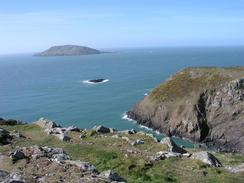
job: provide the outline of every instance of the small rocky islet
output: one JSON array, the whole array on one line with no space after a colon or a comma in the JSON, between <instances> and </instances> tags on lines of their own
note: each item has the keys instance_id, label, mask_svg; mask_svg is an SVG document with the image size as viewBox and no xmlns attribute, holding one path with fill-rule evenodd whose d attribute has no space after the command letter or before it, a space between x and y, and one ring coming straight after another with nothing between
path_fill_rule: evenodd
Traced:
<instances>
[{"instance_id":1,"label":"small rocky islet","mask_svg":"<svg viewBox=\"0 0 244 183\"><path fill-rule=\"evenodd\" d=\"M42 52L36 54L33 56L72 56L87 55L100 54L105 52L100 51L96 49L84 46L74 45L60 45L58 46L53 46L46 50Z\"/></svg>"},{"instance_id":2,"label":"small rocky islet","mask_svg":"<svg viewBox=\"0 0 244 183\"><path fill-rule=\"evenodd\" d=\"M0 118L0 182L83 182L87 183L104 182L198 182L219 182L224 183L244 181L243 130L244 106L243 102L244 92L244 68L240 67L233 68L188 68L178 73L165 83L156 88L131 110L127 113L130 118L135 119L138 123L160 131L169 136L159 140L154 135L132 129L123 131L99 125L91 129L83 129L73 126L65 128L50 120L42 118L32 123L27 123L11 119ZM171 139L172 135L188 138L196 142L204 143L209 147L189 148L180 147Z\"/></svg>"}]
</instances>

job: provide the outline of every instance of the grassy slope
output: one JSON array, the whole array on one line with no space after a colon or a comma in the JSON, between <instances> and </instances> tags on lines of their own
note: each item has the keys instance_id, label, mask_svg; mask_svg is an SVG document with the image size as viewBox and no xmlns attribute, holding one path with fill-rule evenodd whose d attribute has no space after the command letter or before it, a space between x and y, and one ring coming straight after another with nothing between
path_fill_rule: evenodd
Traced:
<instances>
[{"instance_id":1,"label":"grassy slope","mask_svg":"<svg viewBox=\"0 0 244 183\"><path fill-rule=\"evenodd\" d=\"M147 156L159 151L166 149L162 144L157 144L148 136L138 134L130 135L122 135L127 136L131 139L141 139L145 140L145 144L139 145L134 147L130 145L125 141L120 138L111 138L112 134L108 134L107 137L98 134L82 139L84 140L79 139L79 133L75 132L69 133L72 138L71 142L61 142L53 136L45 134L41 128L32 124L30 125L6 126L1 126L10 131L17 130L27 137L26 139L14 140L12 146L0 146L0 152L6 154L17 146L25 146L38 145L54 147L62 147L74 160L79 159L83 161L89 161L96 165L99 171L110 169L114 169L116 171L129 182L137 183L146 182L162 183L163 182L215 182L232 183L244 182L244 174L231 174L227 172L222 168L215 168L209 167L198 161L185 158L173 158L160 161L150 164ZM225 165L236 165L244 162L244 156L236 154L224 154L214 153L221 161ZM24 165L21 161L14 165L8 160L0 164L0 169L19 171L19 169L23 169ZM130 154L125 151L128 149L132 149L136 151L140 154ZM128 153L128 157L124 155Z\"/></svg>"},{"instance_id":2,"label":"grassy slope","mask_svg":"<svg viewBox=\"0 0 244 183\"><path fill-rule=\"evenodd\" d=\"M214 88L234 79L244 77L244 67L223 68L207 67L200 68L187 68L176 74L168 81L160 85L151 92L150 97L154 100L160 102L165 102L180 101L186 98L190 99L191 98L193 99L198 96L200 92L204 91L205 89L209 89Z\"/></svg>"}]
</instances>

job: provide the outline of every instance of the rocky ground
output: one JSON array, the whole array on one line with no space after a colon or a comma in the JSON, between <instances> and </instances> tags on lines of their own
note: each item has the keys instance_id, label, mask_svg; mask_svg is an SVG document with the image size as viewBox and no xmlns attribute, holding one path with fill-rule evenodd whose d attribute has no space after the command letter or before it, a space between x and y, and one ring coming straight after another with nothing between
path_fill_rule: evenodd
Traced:
<instances>
[{"instance_id":1,"label":"rocky ground","mask_svg":"<svg viewBox=\"0 0 244 183\"><path fill-rule=\"evenodd\" d=\"M42 118L32 124L21 123L18 121L0 119L0 182L81 182L114 182L174 182L244 182L244 156L240 154L210 152L205 149L185 149L176 145L173 140L169 137L160 140L150 134L133 130L119 131L113 128L109 128L102 126L95 126L92 130L80 129L74 126L63 128L54 122Z\"/></svg>"},{"instance_id":2,"label":"rocky ground","mask_svg":"<svg viewBox=\"0 0 244 183\"><path fill-rule=\"evenodd\" d=\"M210 147L225 152L239 152L244 153L244 67L223 68L207 67L201 68L187 68L177 73L167 81L157 87L131 110L127 113L129 117L141 124L159 131L165 134L183 137L192 140L192 141L204 143Z\"/></svg>"}]
</instances>

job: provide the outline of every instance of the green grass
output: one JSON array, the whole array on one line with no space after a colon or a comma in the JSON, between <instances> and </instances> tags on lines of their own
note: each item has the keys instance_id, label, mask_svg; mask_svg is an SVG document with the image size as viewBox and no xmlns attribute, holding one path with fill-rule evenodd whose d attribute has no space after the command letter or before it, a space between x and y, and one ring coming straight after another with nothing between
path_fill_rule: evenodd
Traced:
<instances>
[{"instance_id":1,"label":"green grass","mask_svg":"<svg viewBox=\"0 0 244 183\"><path fill-rule=\"evenodd\" d=\"M244 77L244 67L223 68L207 67L200 68L188 68L181 71L174 75L171 79L164 83L160 85L151 92L150 97L152 99L155 101L164 102L172 102L184 100L186 98L192 97L193 101L196 96L197 96L202 92L207 89L212 89L222 85L227 82L237 78Z\"/></svg>"},{"instance_id":2,"label":"green grass","mask_svg":"<svg viewBox=\"0 0 244 183\"><path fill-rule=\"evenodd\" d=\"M120 138L112 138L112 134L106 134L106 136L98 134L94 134L81 140L79 137L80 132L73 132L68 135L72 138L70 142L62 142L52 135L47 135L41 128L36 125L30 124L32 125L1 126L10 131L17 130L27 137L26 139L15 140L12 142L12 146L0 146L0 152L7 155L9 151L13 150L17 146L24 147L36 144L44 146L44 145L52 147L61 147L75 160L88 161L94 164L98 169L100 171L111 169L115 170L117 172L129 182L136 183L147 183L151 182L156 183L171 182L175 183L182 182L197 182L201 183L208 182L221 182L225 183L234 182L236 183L243 182L243 174L232 174L227 172L222 168L212 168L200 162L186 158L172 158L152 163L150 161L148 157L161 150L165 150L165 146L155 143L150 137L139 134L129 135L123 134L132 140L141 139L145 141L145 144L136 146L132 146L124 140ZM238 165L244 161L244 156L237 154L214 153L224 165ZM14 165L9 161L7 160L0 163L0 169L10 170L19 168L24 170L25 163L21 161ZM138 152L137 154L131 154L126 151L128 148ZM94 133L89 131L88 130L87 134ZM122 134L117 134L121 136Z\"/></svg>"}]
</instances>

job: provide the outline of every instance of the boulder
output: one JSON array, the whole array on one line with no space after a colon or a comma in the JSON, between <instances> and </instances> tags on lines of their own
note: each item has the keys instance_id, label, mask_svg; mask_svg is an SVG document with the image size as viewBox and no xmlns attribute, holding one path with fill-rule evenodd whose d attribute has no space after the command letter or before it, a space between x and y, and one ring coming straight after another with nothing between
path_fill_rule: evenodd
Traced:
<instances>
[{"instance_id":1,"label":"boulder","mask_svg":"<svg viewBox=\"0 0 244 183\"><path fill-rule=\"evenodd\" d=\"M168 146L168 151L173 152L179 153L183 154L188 152L187 151L180 147L176 145L174 141L173 141L171 137L166 137L164 138L159 142Z\"/></svg>"},{"instance_id":2,"label":"boulder","mask_svg":"<svg viewBox=\"0 0 244 183\"><path fill-rule=\"evenodd\" d=\"M70 139L69 135L68 137L67 134L63 133L60 134L54 134L59 140L64 141L69 141Z\"/></svg>"},{"instance_id":3,"label":"boulder","mask_svg":"<svg viewBox=\"0 0 244 183\"><path fill-rule=\"evenodd\" d=\"M66 128L67 133L69 131L73 131L80 132L80 129L77 127L73 125Z\"/></svg>"},{"instance_id":4,"label":"boulder","mask_svg":"<svg viewBox=\"0 0 244 183\"><path fill-rule=\"evenodd\" d=\"M176 157L181 158L183 155L180 153L172 152L164 151L160 151L155 154L157 155L152 156L150 159L153 161L163 160L167 158Z\"/></svg>"},{"instance_id":5,"label":"boulder","mask_svg":"<svg viewBox=\"0 0 244 183\"><path fill-rule=\"evenodd\" d=\"M12 172L14 173L10 173L6 171L0 170L0 182L3 183L24 183L23 179L22 181L22 176L18 173Z\"/></svg>"},{"instance_id":6,"label":"boulder","mask_svg":"<svg viewBox=\"0 0 244 183\"><path fill-rule=\"evenodd\" d=\"M79 135L79 139L80 138L82 139L86 137L85 134L84 135L83 133Z\"/></svg>"},{"instance_id":7,"label":"boulder","mask_svg":"<svg viewBox=\"0 0 244 183\"><path fill-rule=\"evenodd\" d=\"M11 158L13 162L15 162L22 159L25 159L26 157L23 151L21 150L16 150L10 153L10 158Z\"/></svg>"},{"instance_id":8,"label":"boulder","mask_svg":"<svg viewBox=\"0 0 244 183\"><path fill-rule=\"evenodd\" d=\"M18 138L16 139L23 138L27 138L19 132L18 131L14 131L9 134L12 138Z\"/></svg>"},{"instance_id":9,"label":"boulder","mask_svg":"<svg viewBox=\"0 0 244 183\"><path fill-rule=\"evenodd\" d=\"M137 141L132 141L129 143L133 146L139 145L140 144L144 144L145 142L143 140L139 139L135 140Z\"/></svg>"},{"instance_id":10,"label":"boulder","mask_svg":"<svg viewBox=\"0 0 244 183\"><path fill-rule=\"evenodd\" d=\"M0 128L0 144L8 144L10 139L11 139L11 135L10 137L9 132L2 128Z\"/></svg>"},{"instance_id":11,"label":"boulder","mask_svg":"<svg viewBox=\"0 0 244 183\"><path fill-rule=\"evenodd\" d=\"M200 151L202 152L197 152L192 154L191 158L194 159L202 161L204 163L214 167L222 167L222 165L218 159L213 155L211 153L204 151Z\"/></svg>"},{"instance_id":12,"label":"boulder","mask_svg":"<svg viewBox=\"0 0 244 183\"><path fill-rule=\"evenodd\" d=\"M44 118L41 118L37 121L33 123L36 124L41 127L45 129L56 128L57 127L61 127L54 122Z\"/></svg>"},{"instance_id":13,"label":"boulder","mask_svg":"<svg viewBox=\"0 0 244 183\"><path fill-rule=\"evenodd\" d=\"M114 181L123 182L126 180L121 177L115 172L111 170L108 170L106 171L101 172L99 176L103 178L110 180L108 181Z\"/></svg>"},{"instance_id":14,"label":"boulder","mask_svg":"<svg viewBox=\"0 0 244 183\"><path fill-rule=\"evenodd\" d=\"M235 173L244 172L244 163L241 164L237 166L231 167L227 167L226 170L232 173Z\"/></svg>"},{"instance_id":15,"label":"boulder","mask_svg":"<svg viewBox=\"0 0 244 183\"><path fill-rule=\"evenodd\" d=\"M74 165L80 168L80 170L85 171L96 171L96 167L89 162L82 162L79 160L76 161L68 160L66 161L64 161L68 164Z\"/></svg>"},{"instance_id":16,"label":"boulder","mask_svg":"<svg viewBox=\"0 0 244 183\"><path fill-rule=\"evenodd\" d=\"M101 125L97 126L96 125L93 129L97 130L96 131L96 132L101 133L110 133L110 129Z\"/></svg>"},{"instance_id":17,"label":"boulder","mask_svg":"<svg viewBox=\"0 0 244 183\"><path fill-rule=\"evenodd\" d=\"M8 172L1 170L0 171L0 182L2 182L9 176L9 172Z\"/></svg>"},{"instance_id":18,"label":"boulder","mask_svg":"<svg viewBox=\"0 0 244 183\"><path fill-rule=\"evenodd\" d=\"M136 134L138 132L136 130L132 129L130 130L121 131L122 133L131 134Z\"/></svg>"}]
</instances>

